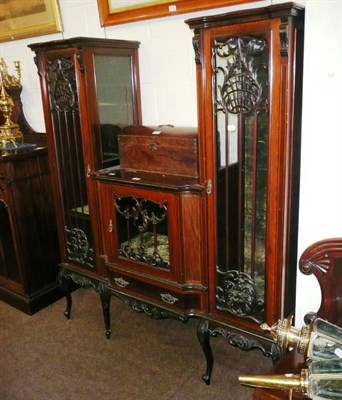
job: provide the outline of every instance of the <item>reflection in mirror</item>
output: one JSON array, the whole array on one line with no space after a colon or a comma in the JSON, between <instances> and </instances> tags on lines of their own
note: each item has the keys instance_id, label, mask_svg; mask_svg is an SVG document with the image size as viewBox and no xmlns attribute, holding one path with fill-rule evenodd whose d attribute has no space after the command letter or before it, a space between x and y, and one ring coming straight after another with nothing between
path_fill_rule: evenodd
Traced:
<instances>
[{"instance_id":1,"label":"reflection in mirror","mask_svg":"<svg viewBox=\"0 0 342 400\"><path fill-rule=\"evenodd\" d=\"M252 319L260 323L263 319L265 296L265 243L266 213L268 126L267 104L268 76L268 52L265 39L248 36L221 38L214 43L212 64L214 71L214 81L213 98L216 121L216 163L217 167L216 186L217 210L217 275L216 306L235 315Z\"/></svg>"},{"instance_id":2,"label":"reflection in mirror","mask_svg":"<svg viewBox=\"0 0 342 400\"><path fill-rule=\"evenodd\" d=\"M118 151L118 135L125 126L130 125L134 123L134 110L132 81L131 60L131 56L114 56L96 55L94 59L96 80L96 85L101 136L102 159L105 161L118 160L119 156Z\"/></svg>"}]
</instances>

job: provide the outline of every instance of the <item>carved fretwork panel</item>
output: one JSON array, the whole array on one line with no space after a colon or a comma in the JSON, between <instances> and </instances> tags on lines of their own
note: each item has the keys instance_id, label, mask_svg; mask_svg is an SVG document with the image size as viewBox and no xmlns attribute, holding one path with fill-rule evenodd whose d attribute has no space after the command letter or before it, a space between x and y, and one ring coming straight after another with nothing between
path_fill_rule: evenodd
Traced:
<instances>
[{"instance_id":1,"label":"carved fretwork panel","mask_svg":"<svg viewBox=\"0 0 342 400\"><path fill-rule=\"evenodd\" d=\"M131 260L143 262L149 265L170 269L168 230L167 223L167 202L158 203L145 199L132 196L122 198L116 197L114 201L116 211L116 215L118 239L119 248L118 250L119 256L124 257Z\"/></svg>"},{"instance_id":2,"label":"carved fretwork panel","mask_svg":"<svg viewBox=\"0 0 342 400\"><path fill-rule=\"evenodd\" d=\"M86 175L84 166L82 138L80 134L80 119L74 59L73 56L50 58L47 63L47 78L49 86L49 94L54 135L57 157L60 161L59 168L59 177L63 206L63 213L65 232L65 245L68 259L92 268L94 263L87 194L85 183Z\"/></svg>"}]
</instances>

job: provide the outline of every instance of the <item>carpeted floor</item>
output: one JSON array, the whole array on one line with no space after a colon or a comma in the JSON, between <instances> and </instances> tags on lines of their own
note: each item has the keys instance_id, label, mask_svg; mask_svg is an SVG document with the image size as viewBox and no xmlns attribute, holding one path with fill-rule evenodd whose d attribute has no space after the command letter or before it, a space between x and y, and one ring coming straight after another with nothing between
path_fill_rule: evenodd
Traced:
<instances>
[{"instance_id":1,"label":"carpeted floor","mask_svg":"<svg viewBox=\"0 0 342 400\"><path fill-rule=\"evenodd\" d=\"M258 351L244 352L228 345L222 337L211 339L215 362L210 387L204 384L200 377L205 369L205 360L196 335L197 321L193 320L185 324L176 320L154 320L143 314L134 312L119 299L113 297L111 302L112 336L109 340L105 338L100 300L97 293L91 289L80 289L73 293L72 317L68 321L64 316L65 298L32 316L28 316L0 301L0 400L175 400L243 400L252 398L252 389L240 386L237 375L249 373L265 373L271 368L271 361L267 359Z\"/></svg>"}]
</instances>

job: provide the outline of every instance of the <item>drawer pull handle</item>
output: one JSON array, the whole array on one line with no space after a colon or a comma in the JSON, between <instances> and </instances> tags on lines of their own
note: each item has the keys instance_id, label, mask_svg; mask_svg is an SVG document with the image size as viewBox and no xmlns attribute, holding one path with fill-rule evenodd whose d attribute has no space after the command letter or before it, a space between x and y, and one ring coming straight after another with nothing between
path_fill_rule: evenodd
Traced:
<instances>
[{"instance_id":1,"label":"drawer pull handle","mask_svg":"<svg viewBox=\"0 0 342 400\"><path fill-rule=\"evenodd\" d=\"M0 186L0 191L1 193L5 193L5 187L4 186Z\"/></svg>"},{"instance_id":2,"label":"drawer pull handle","mask_svg":"<svg viewBox=\"0 0 342 400\"><path fill-rule=\"evenodd\" d=\"M169 293L162 293L160 294L162 301L164 301L166 303L171 304L171 305L175 303L175 302L179 300L180 299L176 298Z\"/></svg>"},{"instance_id":3,"label":"drawer pull handle","mask_svg":"<svg viewBox=\"0 0 342 400\"><path fill-rule=\"evenodd\" d=\"M129 284L129 282L125 280L121 277L119 278L114 278L115 284L120 287L124 288L128 286Z\"/></svg>"}]
</instances>

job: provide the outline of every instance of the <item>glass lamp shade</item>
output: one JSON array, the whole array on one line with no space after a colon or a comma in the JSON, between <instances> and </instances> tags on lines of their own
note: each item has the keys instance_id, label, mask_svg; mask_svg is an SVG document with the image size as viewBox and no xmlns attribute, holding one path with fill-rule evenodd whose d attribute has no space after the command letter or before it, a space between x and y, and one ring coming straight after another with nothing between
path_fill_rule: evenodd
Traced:
<instances>
[{"instance_id":1,"label":"glass lamp shade","mask_svg":"<svg viewBox=\"0 0 342 400\"><path fill-rule=\"evenodd\" d=\"M260 387L285 390L301 392L305 396L314 400L333 400L342 399L342 360L332 360L328 361L314 361L310 363L307 369L303 369L300 374L296 375L292 374L278 375L243 375L239 376L239 382L244 385L255 387Z\"/></svg>"},{"instance_id":2,"label":"glass lamp shade","mask_svg":"<svg viewBox=\"0 0 342 400\"><path fill-rule=\"evenodd\" d=\"M342 399L342 360L330 360L328 361L313 361L308 368L308 378L307 395L314 400L327 399L335 400L336 399Z\"/></svg>"},{"instance_id":3,"label":"glass lamp shade","mask_svg":"<svg viewBox=\"0 0 342 400\"><path fill-rule=\"evenodd\" d=\"M307 357L312 360L321 360L338 359L342 359L342 328L339 327L324 320L318 318L313 321L311 325L312 328L307 350Z\"/></svg>"},{"instance_id":4,"label":"glass lamp shade","mask_svg":"<svg viewBox=\"0 0 342 400\"><path fill-rule=\"evenodd\" d=\"M289 350L292 348L296 348L299 353L304 354L305 358L308 358L312 360L319 360L342 359L342 328L327 321L319 318L314 319L310 325L306 325L299 329L292 326L292 318L279 321L271 327L265 324L261 325L261 328L265 331L269 331L278 345L284 349Z\"/></svg>"}]
</instances>

